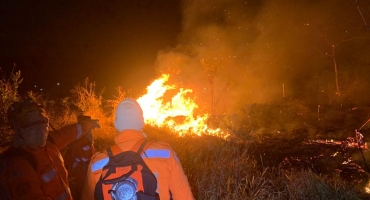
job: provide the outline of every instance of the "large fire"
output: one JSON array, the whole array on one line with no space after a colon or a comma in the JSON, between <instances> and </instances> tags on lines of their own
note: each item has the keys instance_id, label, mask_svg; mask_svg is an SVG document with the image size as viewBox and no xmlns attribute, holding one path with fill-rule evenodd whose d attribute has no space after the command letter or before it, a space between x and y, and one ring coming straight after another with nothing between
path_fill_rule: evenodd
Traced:
<instances>
[{"instance_id":1,"label":"large fire","mask_svg":"<svg viewBox=\"0 0 370 200\"><path fill-rule=\"evenodd\" d=\"M173 95L170 101L165 102L164 97L165 93L170 90L176 90L176 85L168 85L164 84L169 80L169 75L163 74L161 77L153 81L151 85L147 87L147 94L144 95L137 99L143 110L145 122L149 124L161 127L166 126L172 129L180 135L191 134L195 134L199 135L206 134L222 136L220 129L210 129L207 125L208 114L194 116L194 110L198 108L198 106L193 99L187 97L187 93L192 93L191 89L179 88L177 94Z\"/></svg>"}]
</instances>

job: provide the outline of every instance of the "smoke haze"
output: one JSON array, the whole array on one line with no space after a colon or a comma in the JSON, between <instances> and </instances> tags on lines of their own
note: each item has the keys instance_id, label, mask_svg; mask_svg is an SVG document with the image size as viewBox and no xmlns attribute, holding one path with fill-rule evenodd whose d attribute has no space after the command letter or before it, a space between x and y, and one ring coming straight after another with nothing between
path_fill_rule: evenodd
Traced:
<instances>
[{"instance_id":1,"label":"smoke haze","mask_svg":"<svg viewBox=\"0 0 370 200\"><path fill-rule=\"evenodd\" d=\"M291 1L287 0L271 1L245 1L237 0L199 1L186 0L182 2L183 14L182 31L178 38L178 44L174 49L160 51L156 63L159 73L170 73L174 82L180 82L186 87L192 88L207 107L215 112L224 113L254 103L282 103L285 98L298 100L311 104L329 104L337 101L334 68L331 45L335 45L335 55L338 71L338 78L340 86L340 103L357 103L366 104L370 97L364 98L363 94L368 92L366 88L369 84L367 79L369 72L369 48L363 49L364 43L370 46L370 35L364 24L354 2L333 0L329 2L311 1ZM368 5L362 7L370 20Z\"/></svg>"},{"instance_id":2,"label":"smoke haze","mask_svg":"<svg viewBox=\"0 0 370 200\"><path fill-rule=\"evenodd\" d=\"M65 96L74 85L88 77L104 90L107 99L116 94L116 88L120 86L135 97L145 94L145 87L163 73L171 74L170 81L184 87L194 89L193 94L206 113L227 113L253 103L280 104L289 100L307 104L332 104L337 103L346 105L369 106L370 98L369 85L370 63L370 1L360 0L310 0L171 0L69 1L50 0L46 2L3 0L0 4L0 65L1 71L10 72L15 64L16 68L22 71L22 91L37 90L52 95ZM336 74L334 60L337 68Z\"/></svg>"}]
</instances>

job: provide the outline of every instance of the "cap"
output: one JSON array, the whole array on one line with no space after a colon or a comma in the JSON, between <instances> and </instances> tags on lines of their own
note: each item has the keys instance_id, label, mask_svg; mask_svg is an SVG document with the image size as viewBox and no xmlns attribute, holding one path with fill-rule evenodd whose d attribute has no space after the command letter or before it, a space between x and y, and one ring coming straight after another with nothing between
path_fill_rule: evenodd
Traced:
<instances>
[{"instance_id":1,"label":"cap","mask_svg":"<svg viewBox=\"0 0 370 200\"><path fill-rule=\"evenodd\" d=\"M116 130L120 131L132 129L130 130L136 130L143 131L144 122L143 113L143 112L140 106L137 102L137 101L131 98L127 98L122 101L121 101L117 107L116 112L114 124Z\"/></svg>"},{"instance_id":2,"label":"cap","mask_svg":"<svg viewBox=\"0 0 370 200\"><path fill-rule=\"evenodd\" d=\"M8 108L7 113L8 122L12 127L16 126L22 128L26 128L36 124L43 123L48 123L48 118L46 117L46 113L42 106L38 104L31 100L22 100L15 102Z\"/></svg>"}]
</instances>

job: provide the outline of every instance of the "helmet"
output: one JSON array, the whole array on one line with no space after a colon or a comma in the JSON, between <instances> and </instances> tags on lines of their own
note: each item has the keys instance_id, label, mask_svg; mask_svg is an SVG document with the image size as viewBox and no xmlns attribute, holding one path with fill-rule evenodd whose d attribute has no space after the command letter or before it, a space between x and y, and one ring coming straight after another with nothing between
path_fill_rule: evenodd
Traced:
<instances>
[{"instance_id":1,"label":"helmet","mask_svg":"<svg viewBox=\"0 0 370 200\"><path fill-rule=\"evenodd\" d=\"M48 119L46 115L46 113L42 106L38 104L31 100L27 99L28 100L23 100L15 102L8 108L7 114L8 122L11 126L15 127L26 128L36 124L44 123L48 123Z\"/></svg>"}]
</instances>

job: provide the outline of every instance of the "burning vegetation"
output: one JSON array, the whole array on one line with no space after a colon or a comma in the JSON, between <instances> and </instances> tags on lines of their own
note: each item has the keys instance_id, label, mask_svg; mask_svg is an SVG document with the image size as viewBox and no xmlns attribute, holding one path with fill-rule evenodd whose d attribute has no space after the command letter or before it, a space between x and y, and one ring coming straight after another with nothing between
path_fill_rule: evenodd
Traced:
<instances>
[{"instance_id":1,"label":"burning vegetation","mask_svg":"<svg viewBox=\"0 0 370 200\"><path fill-rule=\"evenodd\" d=\"M169 142L177 152L188 178L196 199L346 199L361 199L368 198L370 189L368 162L370 158L367 147L368 118L370 109L321 105L319 110L317 106L302 105L299 101L288 100L281 104L249 104L234 114L212 115L199 107L191 89L179 87L175 84L167 84L171 76L164 74L147 86L147 93L137 99L142 107L146 124L144 130L149 139ZM111 112L120 100L126 97L126 93L119 89L115 100L105 100L95 93L95 84L86 79L71 90L71 96L64 99L52 100L42 95L31 92L27 95L46 107L50 117L51 125L59 128L75 121L81 113L100 120L101 128L93 131L96 150L103 150L112 144L115 134ZM7 101L14 101L20 97L14 84L19 84L20 76L13 76L13 81L1 82L9 87L2 87L2 94L7 94L5 88L14 90L15 96L8 95ZM1 150L5 149L11 141L12 131L2 122L1 137ZM359 132L363 135L363 143L359 143ZM3 98L2 105L5 111L7 105ZM70 177L71 185L74 185L74 177Z\"/></svg>"},{"instance_id":2,"label":"burning vegetation","mask_svg":"<svg viewBox=\"0 0 370 200\"><path fill-rule=\"evenodd\" d=\"M185 0L180 3L182 7L182 25L176 46L158 52L155 67L158 73L142 73L144 67L132 63L133 68L121 69L120 50L101 54L100 49L106 49L108 44L118 43L123 46L129 38L122 37L126 28L117 25L110 36L114 38L108 42L104 40L108 31L104 31L104 37L94 34L99 24L104 24L103 31L116 20L86 22L82 27L74 18L65 24L74 29L92 27L87 33L93 36L79 38L77 43L90 44L92 38L100 38L104 48L92 47L89 52L87 44L79 53L86 56L84 65L94 65L104 69L106 62L97 62L99 55L113 61L114 70L96 70L100 73L104 71L113 71L114 74L97 74L100 79L116 80L143 84L137 76L127 75L123 81L121 76L136 67L142 79L150 77L154 79L143 94L131 95L118 87L115 99L106 99L95 91L95 84L87 79L73 88L69 96L56 99L41 93L30 92L20 95L17 89L22 82L20 72L12 71L9 77L4 76L0 81L1 106L0 137L0 152L6 149L11 142L13 133L7 125L6 111L11 103L25 97L31 98L45 107L50 119L50 125L57 129L77 121L77 117L83 114L99 120L102 129L94 130L94 144L98 152L112 145L116 133L113 127L113 112L120 101L127 97L135 97L143 109L146 125L143 129L149 139L167 141L177 152L189 181L196 199L370 199L370 154L368 149L370 118L369 68L370 58L369 11L369 2L337 0L323 1L248 1L233 0L193 1ZM145 60L145 45L152 45L149 34L139 28L147 42L134 33L132 38L138 39L138 55L130 55L138 59ZM108 10L118 8L113 14L125 13L122 19L130 16L121 9L129 9L128 2L117 1ZM56 69L66 69L62 67L76 61L65 61L61 62ZM52 38L42 44L54 44L56 40ZM18 34L3 34L14 37ZM91 59L91 55L96 55L97 59ZM47 47L46 52L55 46ZM151 74L162 74L157 77ZM8 23L15 27L23 27Z\"/></svg>"},{"instance_id":3,"label":"burning vegetation","mask_svg":"<svg viewBox=\"0 0 370 200\"><path fill-rule=\"evenodd\" d=\"M209 116L208 114L199 115L195 115L195 111L198 107L194 100L186 96L188 93L192 93L191 89L178 88L174 85L165 85L170 75L164 74L158 79L154 81L151 85L147 87L147 94L144 95L137 99L143 110L145 122L151 125L161 127L165 126L170 128L181 136L186 134L207 135L217 135L221 136L224 134L218 129L212 129L208 127L207 123ZM171 97L169 97L170 100L166 102L164 99L164 95L169 90L178 90L178 92Z\"/></svg>"}]
</instances>

